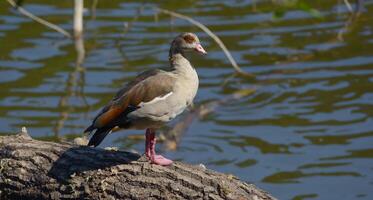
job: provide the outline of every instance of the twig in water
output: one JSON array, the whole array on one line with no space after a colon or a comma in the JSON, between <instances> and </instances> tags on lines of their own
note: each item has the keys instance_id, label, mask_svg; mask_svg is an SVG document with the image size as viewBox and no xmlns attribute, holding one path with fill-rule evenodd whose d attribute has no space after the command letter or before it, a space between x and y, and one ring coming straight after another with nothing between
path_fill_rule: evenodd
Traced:
<instances>
[{"instance_id":1,"label":"twig in water","mask_svg":"<svg viewBox=\"0 0 373 200\"><path fill-rule=\"evenodd\" d=\"M350 12L351 13L353 13L353 10L351 5L348 0L344 0L344 2L346 6Z\"/></svg>"},{"instance_id":2,"label":"twig in water","mask_svg":"<svg viewBox=\"0 0 373 200\"><path fill-rule=\"evenodd\" d=\"M193 122L197 118L201 119L205 117L209 114L213 112L220 106L225 104L229 104L230 102L235 101L248 96L254 93L258 89L254 88L245 88L247 89L242 89L235 92L231 95L223 99L216 100L208 102L203 103L197 106L190 112L186 115L183 116L179 122L169 129L163 132L159 135L159 139L164 141L165 148L168 150L176 150L181 140L183 135L187 130Z\"/></svg>"},{"instance_id":3,"label":"twig in water","mask_svg":"<svg viewBox=\"0 0 373 200\"><path fill-rule=\"evenodd\" d=\"M83 0L75 0L74 3L74 34L75 38L78 38L82 36L83 30L83 2L84 4Z\"/></svg>"},{"instance_id":4,"label":"twig in water","mask_svg":"<svg viewBox=\"0 0 373 200\"><path fill-rule=\"evenodd\" d=\"M351 13L347 21L346 21L344 26L338 31L337 38L339 41L343 41L344 38L343 37L345 33L349 32L349 30L353 24L359 17L363 9L363 0L357 0L355 10L353 10L351 6L348 1L349 0L344 0L345 3L348 9Z\"/></svg>"},{"instance_id":5,"label":"twig in water","mask_svg":"<svg viewBox=\"0 0 373 200\"><path fill-rule=\"evenodd\" d=\"M154 8L158 11L176 17L183 19L184 19L195 25L201 29L206 33L212 38L213 38L216 43L218 44L225 54L231 63L236 72L243 75L252 77L255 76L251 74L243 71L237 64L228 50L224 44L219 38L218 36L217 36L209 29L204 25L201 23L185 15L180 14L173 11L168 10L159 8Z\"/></svg>"},{"instance_id":6,"label":"twig in water","mask_svg":"<svg viewBox=\"0 0 373 200\"><path fill-rule=\"evenodd\" d=\"M93 0L91 7L91 19L94 20L96 19L96 10L98 2L98 0Z\"/></svg>"},{"instance_id":7,"label":"twig in water","mask_svg":"<svg viewBox=\"0 0 373 200\"><path fill-rule=\"evenodd\" d=\"M7 0L8 3L12 5L11 6L17 10L22 14L41 24L46 26L60 33L69 38L72 38L71 34L60 27L47 21L36 16L29 12L23 8L19 6L12 0Z\"/></svg>"}]
</instances>

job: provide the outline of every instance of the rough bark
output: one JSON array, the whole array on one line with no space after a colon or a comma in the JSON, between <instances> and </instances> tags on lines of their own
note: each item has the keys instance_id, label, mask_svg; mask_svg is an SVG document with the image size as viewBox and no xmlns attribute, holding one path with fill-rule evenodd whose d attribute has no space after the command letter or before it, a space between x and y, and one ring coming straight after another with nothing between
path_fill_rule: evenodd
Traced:
<instances>
[{"instance_id":1,"label":"rough bark","mask_svg":"<svg viewBox=\"0 0 373 200\"><path fill-rule=\"evenodd\" d=\"M203 166L193 166L179 162L167 167L150 164L145 158L133 153L118 151L112 151L84 146L78 146L70 144L63 144L33 140L25 133L16 135L0 137L0 199L132 199L250 199L275 199L269 194L259 189L252 184L246 183L233 176L220 173L207 169Z\"/></svg>"}]
</instances>

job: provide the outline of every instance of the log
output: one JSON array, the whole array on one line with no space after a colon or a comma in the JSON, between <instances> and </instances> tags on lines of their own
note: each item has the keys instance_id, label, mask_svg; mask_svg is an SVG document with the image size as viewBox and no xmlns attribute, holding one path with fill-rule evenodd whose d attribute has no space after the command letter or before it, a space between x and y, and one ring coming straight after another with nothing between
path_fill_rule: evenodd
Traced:
<instances>
[{"instance_id":1,"label":"log","mask_svg":"<svg viewBox=\"0 0 373 200\"><path fill-rule=\"evenodd\" d=\"M234 176L220 173L207 169L202 165L192 165L176 162L167 167L150 164L145 157L134 153L101 149L67 143L58 143L34 140L25 131L16 135L4 136L0 137L0 199L111 199L230 199L234 200L243 199L250 199L254 200L265 199L271 200L276 199L266 192L251 184L241 181Z\"/></svg>"}]
</instances>

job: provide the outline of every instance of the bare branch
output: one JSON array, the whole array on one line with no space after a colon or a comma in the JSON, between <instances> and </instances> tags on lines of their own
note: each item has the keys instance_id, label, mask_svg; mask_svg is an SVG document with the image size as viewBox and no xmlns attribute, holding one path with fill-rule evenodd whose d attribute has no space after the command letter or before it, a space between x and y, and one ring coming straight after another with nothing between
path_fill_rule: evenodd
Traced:
<instances>
[{"instance_id":1,"label":"bare branch","mask_svg":"<svg viewBox=\"0 0 373 200\"><path fill-rule=\"evenodd\" d=\"M75 38L76 38L80 37L83 31L83 0L75 0L74 3L74 34Z\"/></svg>"},{"instance_id":2,"label":"bare branch","mask_svg":"<svg viewBox=\"0 0 373 200\"><path fill-rule=\"evenodd\" d=\"M351 5L348 0L344 0L344 2L350 13L353 13L353 10Z\"/></svg>"},{"instance_id":3,"label":"bare branch","mask_svg":"<svg viewBox=\"0 0 373 200\"><path fill-rule=\"evenodd\" d=\"M219 37L214 34L211 30L201 23L195 20L190 17L165 9L157 8L153 8L156 10L163 13L176 17L186 20L195 25L201 29L206 33L218 44L225 54L231 63L236 72L242 75L253 77L255 75L246 72L244 71L239 67L234 59L224 44L220 39Z\"/></svg>"},{"instance_id":4,"label":"bare branch","mask_svg":"<svg viewBox=\"0 0 373 200\"><path fill-rule=\"evenodd\" d=\"M8 3L12 5L11 6L17 10L22 14L41 24L46 26L60 33L69 38L72 38L71 34L60 27L45 20L34 15L23 8L19 6L12 0L7 0Z\"/></svg>"}]
</instances>

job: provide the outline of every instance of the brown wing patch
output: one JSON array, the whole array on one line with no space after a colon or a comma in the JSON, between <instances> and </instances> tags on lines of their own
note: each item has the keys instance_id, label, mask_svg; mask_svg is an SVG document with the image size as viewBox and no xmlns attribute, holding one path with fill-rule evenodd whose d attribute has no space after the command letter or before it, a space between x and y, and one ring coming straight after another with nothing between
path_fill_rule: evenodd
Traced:
<instances>
[{"instance_id":1,"label":"brown wing patch","mask_svg":"<svg viewBox=\"0 0 373 200\"><path fill-rule=\"evenodd\" d=\"M194 37L192 35L188 34L183 37L183 38L186 42L191 44L195 42L196 41Z\"/></svg>"},{"instance_id":2,"label":"brown wing patch","mask_svg":"<svg viewBox=\"0 0 373 200\"><path fill-rule=\"evenodd\" d=\"M123 91L122 96L114 98L108 105L108 109L101 113L97 118L94 123L94 127L102 127L107 126L117 119L129 106L136 107L142 102L148 102L159 96L162 96L172 91L174 78L166 75L159 75L154 77L149 77L131 86L128 91Z\"/></svg>"},{"instance_id":3,"label":"brown wing patch","mask_svg":"<svg viewBox=\"0 0 373 200\"><path fill-rule=\"evenodd\" d=\"M152 70L148 70L141 73L136 76L135 79L134 79L128 83L120 90L117 93L114 97L113 100L120 98L133 87L135 86L142 81L150 77L151 76L155 75L158 73L162 72L162 70L156 69L150 69Z\"/></svg>"},{"instance_id":4,"label":"brown wing patch","mask_svg":"<svg viewBox=\"0 0 373 200\"><path fill-rule=\"evenodd\" d=\"M124 110L122 108L114 106L112 106L109 110L104 113L101 114L95 121L95 127L103 127L110 123L111 121L121 114Z\"/></svg>"}]
</instances>

